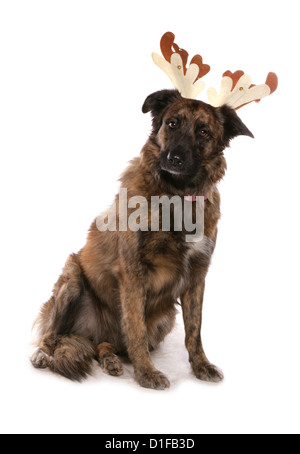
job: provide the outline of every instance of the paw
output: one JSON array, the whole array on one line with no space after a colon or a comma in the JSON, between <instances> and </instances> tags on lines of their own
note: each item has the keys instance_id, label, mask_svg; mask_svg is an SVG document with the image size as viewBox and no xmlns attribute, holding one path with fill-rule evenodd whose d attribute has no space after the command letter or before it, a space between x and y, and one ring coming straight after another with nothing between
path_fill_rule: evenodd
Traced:
<instances>
[{"instance_id":1,"label":"paw","mask_svg":"<svg viewBox=\"0 0 300 454\"><path fill-rule=\"evenodd\" d=\"M48 355L40 348L34 352L34 353L31 358L31 362L34 367L37 368L43 369L48 368L52 360L52 358Z\"/></svg>"},{"instance_id":2,"label":"paw","mask_svg":"<svg viewBox=\"0 0 300 454\"><path fill-rule=\"evenodd\" d=\"M100 364L104 372L112 376L121 376L123 373L123 367L121 362L117 355L113 354L112 354L103 358L100 362Z\"/></svg>"},{"instance_id":3,"label":"paw","mask_svg":"<svg viewBox=\"0 0 300 454\"><path fill-rule=\"evenodd\" d=\"M221 382L224 378L222 371L215 366L209 363L200 363L196 365L194 364L192 365L194 372L197 378L203 381L217 383Z\"/></svg>"},{"instance_id":4,"label":"paw","mask_svg":"<svg viewBox=\"0 0 300 454\"><path fill-rule=\"evenodd\" d=\"M170 387L170 383L168 379L159 371L150 369L142 372L137 372L136 375L137 380L139 384L143 387L151 389L160 390L164 390Z\"/></svg>"}]
</instances>

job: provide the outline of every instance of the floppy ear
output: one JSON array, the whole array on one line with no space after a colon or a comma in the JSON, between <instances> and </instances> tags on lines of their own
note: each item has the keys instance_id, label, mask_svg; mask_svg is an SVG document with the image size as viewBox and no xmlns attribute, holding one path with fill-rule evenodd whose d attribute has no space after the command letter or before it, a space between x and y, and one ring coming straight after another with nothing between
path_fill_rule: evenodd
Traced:
<instances>
[{"instance_id":1,"label":"floppy ear","mask_svg":"<svg viewBox=\"0 0 300 454\"><path fill-rule=\"evenodd\" d=\"M153 120L153 129L158 131L161 125L162 118L165 111L171 104L177 100L181 99L180 93L176 90L162 90L149 95L146 99L142 108L142 112L145 113L151 112Z\"/></svg>"},{"instance_id":2,"label":"floppy ear","mask_svg":"<svg viewBox=\"0 0 300 454\"><path fill-rule=\"evenodd\" d=\"M230 140L237 136L244 135L253 138L255 137L242 121L236 113L234 109L233 109L226 104L218 108L219 113L220 112L224 130L224 136L223 138L224 142L228 144Z\"/></svg>"}]
</instances>

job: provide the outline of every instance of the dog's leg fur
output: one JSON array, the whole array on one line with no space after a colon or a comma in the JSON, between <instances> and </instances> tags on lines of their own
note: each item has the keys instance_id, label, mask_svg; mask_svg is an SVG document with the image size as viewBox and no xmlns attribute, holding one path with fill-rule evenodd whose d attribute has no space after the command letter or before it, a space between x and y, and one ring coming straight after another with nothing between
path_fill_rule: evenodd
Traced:
<instances>
[{"instance_id":1,"label":"dog's leg fur","mask_svg":"<svg viewBox=\"0 0 300 454\"><path fill-rule=\"evenodd\" d=\"M39 368L48 368L54 372L58 373L63 376L72 380L80 381L91 373L91 367L95 352L93 344L87 339L83 337L74 335L59 336L51 335L47 335L42 338L39 347L30 359L34 367Z\"/></svg>"},{"instance_id":2,"label":"dog's leg fur","mask_svg":"<svg viewBox=\"0 0 300 454\"><path fill-rule=\"evenodd\" d=\"M127 348L128 355L133 365L137 382L143 387L152 389L163 390L170 387L170 383L166 377L159 371L154 366L151 359L149 349L149 340L145 318L146 296L146 292L143 283L145 279L145 270L140 261L135 258L139 256L139 244L136 240L136 236L130 232L124 233L120 240L119 245L120 261L122 272L120 276L120 298L122 309L122 326Z\"/></svg>"},{"instance_id":3,"label":"dog's leg fur","mask_svg":"<svg viewBox=\"0 0 300 454\"><path fill-rule=\"evenodd\" d=\"M203 301L205 286L205 280L203 279L198 281L196 279L192 285L192 283L185 294L182 298L182 302L183 316L185 325L186 337L186 345L189 355L189 359L193 370L197 378L204 381L219 382L224 379L222 372L215 366L209 362L204 352L201 337L202 315Z\"/></svg>"},{"instance_id":4,"label":"dog's leg fur","mask_svg":"<svg viewBox=\"0 0 300 454\"><path fill-rule=\"evenodd\" d=\"M143 280L143 272L136 260L132 260L132 255L135 250L135 246L133 241L132 243L128 237L128 241L123 243L123 247L121 247L122 260L124 265L122 270L126 270L121 277L120 286L120 294L122 307L123 321L123 330L125 335L128 355L134 367L135 375L136 379L140 385L146 388L161 390L168 388L170 384L167 378L159 371L154 366L150 357L148 336L145 319L145 315L146 295L142 284Z\"/></svg>"},{"instance_id":5,"label":"dog's leg fur","mask_svg":"<svg viewBox=\"0 0 300 454\"><path fill-rule=\"evenodd\" d=\"M117 350L115 346L107 342L103 342L97 346L97 358L104 372L110 375L115 376L119 376L123 374L123 367L121 362L119 358L116 354Z\"/></svg>"},{"instance_id":6,"label":"dog's leg fur","mask_svg":"<svg viewBox=\"0 0 300 454\"><path fill-rule=\"evenodd\" d=\"M203 298L204 297L205 281L200 279L199 282L195 282L189 288L182 298L182 307L186 336L186 347L189 353L189 359L193 370L197 378L204 381L218 382L224 379L222 372L217 367L210 364L204 352L201 337L202 316Z\"/></svg>"},{"instance_id":7,"label":"dog's leg fur","mask_svg":"<svg viewBox=\"0 0 300 454\"><path fill-rule=\"evenodd\" d=\"M71 332L77 317L84 289L82 271L76 255L71 255L66 264L62 274L55 286L52 297L43 307L38 322L40 330L40 342L37 350L32 356L31 361L34 367L39 368L44 368L48 367L53 371L73 380L79 381L87 376L91 371L92 362L95 356L95 348L93 344L89 339Z\"/></svg>"},{"instance_id":8,"label":"dog's leg fur","mask_svg":"<svg viewBox=\"0 0 300 454\"><path fill-rule=\"evenodd\" d=\"M141 287L132 285L132 281L125 279L121 288L121 299L123 310L123 327L126 337L128 353L134 367L136 379L141 386L148 388L160 390L168 388L170 384L167 378L159 371L155 368L151 360L149 351L147 330L146 328L144 312L145 299L142 294L137 290Z\"/></svg>"}]
</instances>

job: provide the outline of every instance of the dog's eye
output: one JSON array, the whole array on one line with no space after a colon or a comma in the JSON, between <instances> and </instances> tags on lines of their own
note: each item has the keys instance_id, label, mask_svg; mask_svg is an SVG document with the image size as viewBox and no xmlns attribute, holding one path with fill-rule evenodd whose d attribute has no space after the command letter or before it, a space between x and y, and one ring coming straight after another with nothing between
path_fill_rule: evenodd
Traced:
<instances>
[{"instance_id":1,"label":"dog's eye","mask_svg":"<svg viewBox=\"0 0 300 454\"><path fill-rule=\"evenodd\" d=\"M200 130L200 136L203 137L203 138L208 136L208 131L204 129Z\"/></svg>"},{"instance_id":2,"label":"dog's eye","mask_svg":"<svg viewBox=\"0 0 300 454\"><path fill-rule=\"evenodd\" d=\"M177 122L175 121L170 121L169 123L168 121L168 125L171 129L175 129L177 125Z\"/></svg>"}]
</instances>

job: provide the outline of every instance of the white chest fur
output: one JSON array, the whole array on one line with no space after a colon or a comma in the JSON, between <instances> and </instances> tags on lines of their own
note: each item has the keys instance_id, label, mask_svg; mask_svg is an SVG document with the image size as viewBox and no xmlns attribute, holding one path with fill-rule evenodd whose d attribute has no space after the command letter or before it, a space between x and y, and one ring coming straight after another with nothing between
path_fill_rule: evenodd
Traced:
<instances>
[{"instance_id":1,"label":"white chest fur","mask_svg":"<svg viewBox=\"0 0 300 454\"><path fill-rule=\"evenodd\" d=\"M204 255L207 259L210 259L213 253L215 245L214 241L209 238L210 237L204 236L202 240L198 242L195 242L189 243L188 249L186 254L186 258L188 261L194 256L200 254Z\"/></svg>"}]
</instances>

